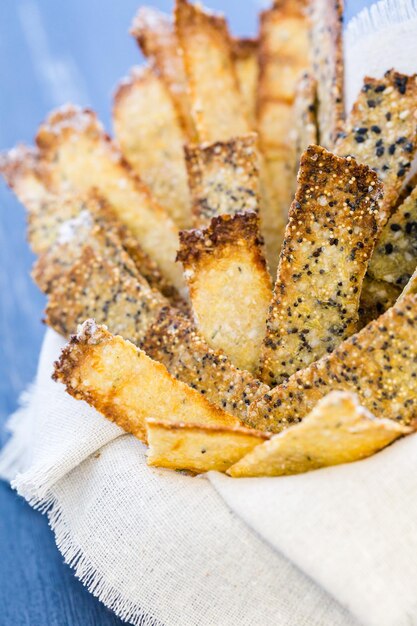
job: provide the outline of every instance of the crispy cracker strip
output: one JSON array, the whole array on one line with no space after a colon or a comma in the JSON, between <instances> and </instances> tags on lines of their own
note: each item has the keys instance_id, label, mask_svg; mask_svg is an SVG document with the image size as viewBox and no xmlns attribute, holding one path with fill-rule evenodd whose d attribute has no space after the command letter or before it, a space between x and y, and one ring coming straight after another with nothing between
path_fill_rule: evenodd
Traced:
<instances>
[{"instance_id":1,"label":"crispy cracker strip","mask_svg":"<svg viewBox=\"0 0 417 626\"><path fill-rule=\"evenodd\" d=\"M96 187L101 195L108 201L122 223L126 225L137 239L145 252L155 260L164 276L178 288L184 287L180 268L174 264L178 242L178 233L177 229L167 214L153 199L145 185L134 175L104 132L94 113L87 109L82 109L69 105L53 112L38 131L37 141L42 159L48 164L54 176L55 191L70 190L86 192Z\"/></svg>"},{"instance_id":2,"label":"crispy cracker strip","mask_svg":"<svg viewBox=\"0 0 417 626\"><path fill-rule=\"evenodd\" d=\"M319 141L321 145L330 149L334 146L335 141L343 128L344 114L344 75L343 52L343 0L310 0L310 14L311 23L310 42L313 74L317 81Z\"/></svg>"},{"instance_id":3,"label":"crispy cracker strip","mask_svg":"<svg viewBox=\"0 0 417 626\"><path fill-rule=\"evenodd\" d=\"M191 224L191 209L183 147L186 140L184 132L181 126L171 97L165 85L150 67L133 69L129 77L121 82L114 97L113 118L116 139L127 162L149 187L155 198L165 209L180 228L189 228Z\"/></svg>"},{"instance_id":4,"label":"crispy cracker strip","mask_svg":"<svg viewBox=\"0 0 417 626\"><path fill-rule=\"evenodd\" d=\"M244 211L257 211L259 207L259 159L256 145L257 141L256 135L252 133L241 137L237 137L225 142L217 142L210 144L190 145L185 147L186 160L189 184L192 198L192 206L194 226L199 228L208 226L212 218L224 214L233 214Z\"/></svg>"},{"instance_id":5,"label":"crispy cracker strip","mask_svg":"<svg viewBox=\"0 0 417 626\"><path fill-rule=\"evenodd\" d=\"M257 369L271 294L271 281L263 254L263 242L259 233L259 220L256 213L239 213L233 216L223 215L212 219L210 226L203 230L184 231L180 233L180 247L178 258L182 263L185 270L184 275L188 285L196 327L211 348L223 351L238 368L253 372Z\"/></svg>"},{"instance_id":6,"label":"crispy cracker strip","mask_svg":"<svg viewBox=\"0 0 417 626\"><path fill-rule=\"evenodd\" d=\"M18 144L15 148L0 154L0 172L8 186L12 189L22 204L26 205L39 204L49 197L48 186L46 182L47 177L49 181L47 169L44 165L40 163L38 151L33 147L22 144Z\"/></svg>"},{"instance_id":7,"label":"crispy cracker strip","mask_svg":"<svg viewBox=\"0 0 417 626\"><path fill-rule=\"evenodd\" d=\"M358 327L363 328L371 321L377 318L395 303L401 292L400 288L384 281L377 281L366 273L362 286L359 309L359 318Z\"/></svg>"},{"instance_id":8,"label":"crispy cracker strip","mask_svg":"<svg viewBox=\"0 0 417 626\"><path fill-rule=\"evenodd\" d=\"M143 53L155 68L158 74L165 83L171 95L184 131L190 142L195 140L195 129L191 114L191 106L188 91L183 59L171 16L163 13L152 7L142 6L138 11L132 23L130 32L135 38Z\"/></svg>"},{"instance_id":9,"label":"crispy cracker strip","mask_svg":"<svg viewBox=\"0 0 417 626\"><path fill-rule=\"evenodd\" d=\"M298 424L294 425L252 450L226 472L233 477L278 476L302 473L316 469L360 460L376 453L400 437L409 433L413 430L389 419L377 418L369 411L359 404L358 398L352 392L332 391L317 403L310 413Z\"/></svg>"},{"instance_id":10,"label":"crispy cracker strip","mask_svg":"<svg viewBox=\"0 0 417 626\"><path fill-rule=\"evenodd\" d=\"M246 423L252 427L274 432L278 432L303 419L319 400L332 390L341 390L352 391L358 395L361 403L377 417L393 419L404 425L416 425L417 389L417 343L413 337L417 322L417 296L411 295L401 299L384 314L338 346L332 354L324 357L304 370L293 375L282 385L268 392L261 400L254 403L250 408Z\"/></svg>"},{"instance_id":11,"label":"crispy cracker strip","mask_svg":"<svg viewBox=\"0 0 417 626\"><path fill-rule=\"evenodd\" d=\"M190 4L187 0L176 0L175 21L177 35L184 57L184 64L189 87L192 107L192 113L197 131L199 142L225 141L250 132L250 127L240 91L234 61L232 43L224 17L207 12L199 5Z\"/></svg>"},{"instance_id":12,"label":"crispy cracker strip","mask_svg":"<svg viewBox=\"0 0 417 626\"><path fill-rule=\"evenodd\" d=\"M181 422L222 426L240 426L239 420L211 404L197 392L171 376L163 365L154 361L130 342L117 335L112 335L105 326L97 326L93 320L87 320L65 348L55 366L54 379L64 383L69 394L92 405L106 417L143 441L146 441L146 419L150 417L170 422Z\"/></svg>"},{"instance_id":13,"label":"crispy cracker strip","mask_svg":"<svg viewBox=\"0 0 417 626\"><path fill-rule=\"evenodd\" d=\"M350 155L375 170L384 184L384 197L381 208L381 216L384 222L388 219L393 210L404 182L409 173L412 160L417 150L417 127L415 111L417 107L417 75L409 76L390 70L380 79L365 77L364 85L354 105L347 121L345 130L336 143L335 152L341 156Z\"/></svg>"},{"instance_id":14,"label":"crispy cracker strip","mask_svg":"<svg viewBox=\"0 0 417 626\"><path fill-rule=\"evenodd\" d=\"M165 422L150 418L146 420L147 437L149 448L147 456L148 465L181 470L187 470L197 473L201 473L209 471L218 471L223 472L252 450L256 446L268 439L270 435L258 431L239 427L227 427Z\"/></svg>"},{"instance_id":15,"label":"crispy cracker strip","mask_svg":"<svg viewBox=\"0 0 417 626\"><path fill-rule=\"evenodd\" d=\"M247 110L247 115L252 129L256 129L256 109L257 93L259 69L258 64L258 40L251 38L236 38L232 40L233 53L240 92Z\"/></svg>"},{"instance_id":16,"label":"crispy cracker strip","mask_svg":"<svg viewBox=\"0 0 417 626\"><path fill-rule=\"evenodd\" d=\"M317 115L317 83L310 73L304 73L297 84L294 105L295 131L295 171L298 173L300 157L310 144L318 144Z\"/></svg>"},{"instance_id":17,"label":"crispy cracker strip","mask_svg":"<svg viewBox=\"0 0 417 626\"><path fill-rule=\"evenodd\" d=\"M268 391L268 387L262 383L247 371L240 370L233 366L225 355L211 349L204 340L197 332L193 324L186 317L167 307L163 309L158 319L150 329L142 346L146 353L156 360L162 362L173 376L185 382L202 393L211 402L221 407L229 413L235 415L245 422L248 405Z\"/></svg>"},{"instance_id":18,"label":"crispy cracker strip","mask_svg":"<svg viewBox=\"0 0 417 626\"><path fill-rule=\"evenodd\" d=\"M279 265L276 285L267 323L267 331L261 358L261 378L270 385L280 384L295 372L306 367L326 353L331 353L338 344L357 330L358 312L362 282L374 245L377 232L378 201L382 193L382 187L375 173L365 166L357 164L354 159L337 157L319 146L310 146L301 158L297 192L291 208Z\"/></svg>"}]
</instances>

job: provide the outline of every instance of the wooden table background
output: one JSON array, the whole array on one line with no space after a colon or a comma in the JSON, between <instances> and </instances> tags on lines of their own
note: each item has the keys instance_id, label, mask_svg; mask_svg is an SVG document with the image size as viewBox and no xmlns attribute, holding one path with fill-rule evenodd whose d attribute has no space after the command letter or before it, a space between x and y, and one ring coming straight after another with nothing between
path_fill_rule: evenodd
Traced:
<instances>
[{"instance_id":1,"label":"wooden table background","mask_svg":"<svg viewBox=\"0 0 417 626\"><path fill-rule=\"evenodd\" d=\"M19 141L32 142L37 126L50 109L69 101L93 107L110 130L111 93L119 78L141 60L136 44L127 32L131 20L141 0L0 0L0 149L10 148ZM123 623L86 591L63 562L45 518L33 510L4 483L0 483L0 625L15 626L113 625ZM0 182L0 426L17 405L19 395L33 378L44 331L41 321L44 299L30 279L29 272L33 259L25 240L25 218L23 209L4 185ZM226 11L235 34L255 34L257 11L270 3L260 0L206 0L212 9ZM372 3L368 0L346 0L346 21L364 6ZM149 4L169 11L173 3L167 0L147 0ZM7 434L0 428L0 447L6 440Z\"/></svg>"}]
</instances>

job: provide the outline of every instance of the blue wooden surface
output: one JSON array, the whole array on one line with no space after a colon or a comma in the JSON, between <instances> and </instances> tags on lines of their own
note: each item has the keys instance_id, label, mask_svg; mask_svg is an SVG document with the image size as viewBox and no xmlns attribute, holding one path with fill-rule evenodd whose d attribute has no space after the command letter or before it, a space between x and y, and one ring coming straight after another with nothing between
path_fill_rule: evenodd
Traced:
<instances>
[{"instance_id":1,"label":"blue wooden surface","mask_svg":"<svg viewBox=\"0 0 417 626\"><path fill-rule=\"evenodd\" d=\"M134 64L141 60L135 43L127 33L128 26L141 0L0 0L0 149L10 148L19 141L32 142L37 126L51 108L70 101L95 108L106 125L110 129L111 92L117 81ZM122 623L87 592L63 563L45 519L14 494L6 484L0 482L0 626L23 626L112 625ZM1 427L7 416L16 408L18 396L35 374L38 354L44 332L41 320L44 300L28 276L33 259L25 240L24 211L4 185L0 183L0 447L7 437ZM268 3L261 0L206 0L213 9L226 11L235 34L250 34L256 31L256 12ZM368 0L347 0L346 12L347 20L364 6L372 3ZM168 11L172 3L166 0L148 0L148 3Z\"/></svg>"}]
</instances>

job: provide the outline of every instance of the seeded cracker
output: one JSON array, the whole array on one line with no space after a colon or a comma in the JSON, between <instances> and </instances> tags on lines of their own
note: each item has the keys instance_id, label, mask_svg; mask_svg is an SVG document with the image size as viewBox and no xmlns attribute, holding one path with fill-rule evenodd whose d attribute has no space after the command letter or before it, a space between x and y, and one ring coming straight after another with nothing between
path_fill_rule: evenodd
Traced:
<instances>
[{"instance_id":1,"label":"seeded cracker","mask_svg":"<svg viewBox=\"0 0 417 626\"><path fill-rule=\"evenodd\" d=\"M185 150L189 184L192 198L192 206L194 226L199 227L209 226L212 217L246 211L257 211L259 207L259 160L256 145L255 133L234 138L226 142L216 142L212 144L204 144L192 146L186 146Z\"/></svg>"},{"instance_id":2,"label":"seeded cracker","mask_svg":"<svg viewBox=\"0 0 417 626\"><path fill-rule=\"evenodd\" d=\"M64 383L68 392L77 399L84 400L94 407L106 417L143 441L147 440L145 420L150 417L171 422L181 422L222 426L239 426L238 419L211 405L197 392L170 376L165 367L151 359L134 345L121 337L112 335L105 327L96 325L93 320L87 320L63 351L59 360L55 365L54 379Z\"/></svg>"},{"instance_id":3,"label":"seeded cracker","mask_svg":"<svg viewBox=\"0 0 417 626\"><path fill-rule=\"evenodd\" d=\"M347 121L346 128L336 145L335 152L341 156L352 155L359 161L374 169L384 184L384 195L381 211L381 217L384 223L392 212L405 180L409 174L410 166L417 149L417 75L407 76L391 70L380 79L366 77L362 89Z\"/></svg>"},{"instance_id":4,"label":"seeded cracker","mask_svg":"<svg viewBox=\"0 0 417 626\"><path fill-rule=\"evenodd\" d=\"M292 426L261 445L255 448L228 470L228 474L234 477L263 476L276 476L301 473L323 467L356 461L370 456L388 445L401 436L410 433L411 429L388 419L376 418L366 409L360 405L356 396L348 392L334 391L323 397L301 423Z\"/></svg>"},{"instance_id":5,"label":"seeded cracker","mask_svg":"<svg viewBox=\"0 0 417 626\"><path fill-rule=\"evenodd\" d=\"M359 300L362 284L377 232L377 204L382 188L375 173L365 166L359 165L352 159L342 159L317 146L310 146L301 158L297 192L291 208L280 258L276 285L267 323L267 331L261 358L261 378L270 385L280 384L295 372L306 367L327 352L331 353L338 344L357 330Z\"/></svg>"},{"instance_id":6,"label":"seeded cracker","mask_svg":"<svg viewBox=\"0 0 417 626\"><path fill-rule=\"evenodd\" d=\"M233 40L233 53L240 91L247 111L247 115L252 129L256 130L256 107L259 67L258 66L258 40L250 38L237 38Z\"/></svg>"},{"instance_id":7,"label":"seeded cracker","mask_svg":"<svg viewBox=\"0 0 417 626\"><path fill-rule=\"evenodd\" d=\"M274 432L278 432L303 419L319 400L332 390L346 390L357 394L361 403L377 417L393 419L404 425L416 425L417 389L417 343L414 339L417 321L417 296L411 295L401 299L384 314L338 346L332 354L324 357L304 370L293 375L282 385L269 392L260 400L251 405L246 423L253 427Z\"/></svg>"},{"instance_id":8,"label":"seeded cracker","mask_svg":"<svg viewBox=\"0 0 417 626\"><path fill-rule=\"evenodd\" d=\"M263 339L268 307L271 299L271 282L263 254L263 242L259 234L259 219L255 213L239 213L233 216L225 215L213 218L209 227L203 230L184 231L180 233L180 249L178 256L185 270L184 275L188 285L196 327L211 348L223 351L237 367L253 372L257 369Z\"/></svg>"},{"instance_id":9,"label":"seeded cracker","mask_svg":"<svg viewBox=\"0 0 417 626\"><path fill-rule=\"evenodd\" d=\"M49 197L48 184L49 180L47 169L44 165L40 163L38 151L34 148L23 144L19 144L14 148L6 152L0 153L0 172L8 186L12 189L22 204L27 205L37 205Z\"/></svg>"},{"instance_id":10,"label":"seeded cracker","mask_svg":"<svg viewBox=\"0 0 417 626\"><path fill-rule=\"evenodd\" d=\"M138 240L142 248L158 265L163 275L178 288L184 287L180 269L175 263L176 250L178 245L178 231L166 212L155 202L146 186L134 175L106 134L92 111L69 105L53 112L39 130L37 140L42 160L48 164L53 176L54 189L57 193L67 191L89 192L95 186L101 195L108 201L122 223L126 225Z\"/></svg>"},{"instance_id":11,"label":"seeded cracker","mask_svg":"<svg viewBox=\"0 0 417 626\"><path fill-rule=\"evenodd\" d=\"M265 433L240 427L222 427L177 423L163 422L152 419L146 419L147 437L149 448L147 458L148 465L181 470L188 470L198 473L210 471L224 471L257 446L270 437Z\"/></svg>"},{"instance_id":12,"label":"seeded cracker","mask_svg":"<svg viewBox=\"0 0 417 626\"><path fill-rule=\"evenodd\" d=\"M189 228L191 224L191 215L190 200L183 148L186 138L171 97L165 85L150 67L132 69L130 76L121 82L115 94L113 110L115 137L127 162L149 187L154 196L180 228Z\"/></svg>"}]
</instances>

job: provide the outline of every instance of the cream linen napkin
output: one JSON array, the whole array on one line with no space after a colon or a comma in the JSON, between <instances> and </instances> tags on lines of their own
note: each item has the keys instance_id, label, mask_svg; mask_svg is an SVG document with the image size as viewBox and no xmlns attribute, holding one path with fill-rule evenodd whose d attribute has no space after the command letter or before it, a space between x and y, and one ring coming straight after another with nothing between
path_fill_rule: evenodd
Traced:
<instances>
[{"instance_id":1,"label":"cream linen napkin","mask_svg":"<svg viewBox=\"0 0 417 626\"><path fill-rule=\"evenodd\" d=\"M233 480L213 472L206 477L192 478L146 467L144 446L83 403L73 400L50 377L52 365L64 341L48 330L43 346L36 383L10 425L13 434L0 459L0 473L32 504L48 514L61 553L87 587L120 616L134 624L174 626L350 626L361 623L371 626L417 626L417 466L417 435L411 436L369 460L294 477ZM412 2L384 1L354 21L346 35L347 91L350 102L365 72L377 75L392 66L407 73L417 70L417 13Z\"/></svg>"}]
</instances>

